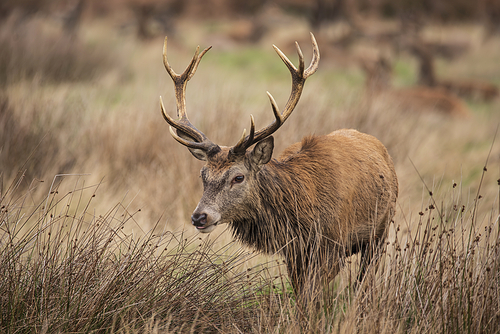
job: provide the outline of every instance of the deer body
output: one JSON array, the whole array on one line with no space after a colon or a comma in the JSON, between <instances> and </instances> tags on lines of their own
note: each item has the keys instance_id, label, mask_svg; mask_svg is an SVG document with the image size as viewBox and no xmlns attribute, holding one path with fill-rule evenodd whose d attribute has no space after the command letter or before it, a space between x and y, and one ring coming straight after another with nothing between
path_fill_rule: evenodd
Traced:
<instances>
[{"instance_id":1,"label":"deer body","mask_svg":"<svg viewBox=\"0 0 500 334\"><path fill-rule=\"evenodd\" d=\"M327 135L306 137L299 143L292 144L276 159L272 159L274 140L271 134L277 130L290 114L298 101L305 79L316 70L319 54L316 43L312 36L314 49L313 60L308 68L304 69L302 54L298 47L300 65L298 70L278 49L280 55L292 74L292 92L284 112L280 113L274 99L269 95L276 121L260 131L255 131L252 116L250 134L245 137L245 131L239 142L233 147L219 146L211 142L189 122L185 115L183 95L186 83L178 78L190 78L189 71L195 70L200 58L196 54L186 72L180 76L174 73L164 58L166 67L176 84L178 111L182 119L175 121L162 108L165 119L175 130L171 128L173 137L187 147L196 158L207 162L201 171L204 191L201 199L191 217L192 223L200 232L209 233L220 224L229 224L235 238L260 251L271 254L278 253L284 257L290 278L297 292L303 295L306 283L312 282L316 289L321 281L328 281L336 276L345 257L361 251L362 257L361 279L373 252L385 237L387 227L394 214L398 188L397 179L392 160L383 144L373 137L354 130L338 130Z\"/></svg>"},{"instance_id":2,"label":"deer body","mask_svg":"<svg viewBox=\"0 0 500 334\"><path fill-rule=\"evenodd\" d=\"M266 253L281 253L285 259L292 282L301 290L306 276L312 276L307 267L327 264L325 279L334 278L344 257L361 251L365 261L369 261L371 247L384 240L387 226L394 214L398 185L392 161L383 145L373 137L353 130L338 130L326 136L304 138L301 143L292 145L276 160L272 160L255 173L255 186L247 197L251 199L239 208L229 204L234 213L228 213L228 221L235 237L244 243Z\"/></svg>"}]
</instances>

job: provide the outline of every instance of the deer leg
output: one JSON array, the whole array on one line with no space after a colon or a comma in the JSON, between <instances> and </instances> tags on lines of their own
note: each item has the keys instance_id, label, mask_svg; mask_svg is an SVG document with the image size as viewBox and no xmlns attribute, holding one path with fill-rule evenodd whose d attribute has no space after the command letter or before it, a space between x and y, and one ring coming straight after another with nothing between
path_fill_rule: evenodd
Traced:
<instances>
[{"instance_id":1,"label":"deer leg","mask_svg":"<svg viewBox=\"0 0 500 334\"><path fill-rule=\"evenodd\" d=\"M302 260L301 256L295 256L287 259L287 272L295 293L298 297L301 294L304 287L305 279L305 265Z\"/></svg>"},{"instance_id":2,"label":"deer leg","mask_svg":"<svg viewBox=\"0 0 500 334\"><path fill-rule=\"evenodd\" d=\"M368 244L364 243L363 243L360 248L361 257L360 260L360 266L357 278L356 285L356 286L361 283L363 279L366 272L366 270L373 256L373 253L370 246Z\"/></svg>"},{"instance_id":3,"label":"deer leg","mask_svg":"<svg viewBox=\"0 0 500 334\"><path fill-rule=\"evenodd\" d=\"M357 285L361 283L363 279L367 269L370 263L376 264L380 255L381 246L385 240L386 234L385 230L383 230L382 233L378 233L372 238L370 242L362 243L359 250L361 254L360 267L357 279L356 284Z\"/></svg>"}]
</instances>

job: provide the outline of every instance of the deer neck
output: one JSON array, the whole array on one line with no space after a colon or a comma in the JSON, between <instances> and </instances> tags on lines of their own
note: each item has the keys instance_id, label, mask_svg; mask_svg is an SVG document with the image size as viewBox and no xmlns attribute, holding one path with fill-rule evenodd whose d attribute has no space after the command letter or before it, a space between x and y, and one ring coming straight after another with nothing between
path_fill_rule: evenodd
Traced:
<instances>
[{"instance_id":1,"label":"deer neck","mask_svg":"<svg viewBox=\"0 0 500 334\"><path fill-rule=\"evenodd\" d=\"M275 253L283 250L288 245L296 242L305 235L304 230L310 226L310 214L313 210L311 200L306 194L307 189L303 184L303 180L298 179L293 167L288 164L273 160L261 168L257 175L257 189L256 194L246 209L244 217L234 219L231 225L234 236L244 243L266 253Z\"/></svg>"}]
</instances>

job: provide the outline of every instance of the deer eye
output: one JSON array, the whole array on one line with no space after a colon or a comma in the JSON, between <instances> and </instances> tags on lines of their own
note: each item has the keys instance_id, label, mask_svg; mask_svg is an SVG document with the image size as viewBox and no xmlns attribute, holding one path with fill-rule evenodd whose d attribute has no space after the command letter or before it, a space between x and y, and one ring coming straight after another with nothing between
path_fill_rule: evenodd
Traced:
<instances>
[{"instance_id":1,"label":"deer eye","mask_svg":"<svg viewBox=\"0 0 500 334\"><path fill-rule=\"evenodd\" d=\"M236 175L232 181L232 184L242 183L244 180L244 176L242 175L237 175L237 177Z\"/></svg>"}]
</instances>

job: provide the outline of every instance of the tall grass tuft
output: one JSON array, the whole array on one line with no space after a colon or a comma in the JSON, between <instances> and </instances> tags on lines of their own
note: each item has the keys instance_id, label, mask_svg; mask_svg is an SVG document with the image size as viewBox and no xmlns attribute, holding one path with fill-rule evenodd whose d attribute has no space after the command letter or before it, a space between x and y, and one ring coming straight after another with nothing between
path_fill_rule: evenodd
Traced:
<instances>
[{"instance_id":1,"label":"tall grass tuft","mask_svg":"<svg viewBox=\"0 0 500 334\"><path fill-rule=\"evenodd\" d=\"M0 328L3 332L80 332L137 333L141 332L296 333L409 333L422 332L439 333L462 332L495 333L500 331L500 231L497 214L492 210L489 216L478 218L477 209L481 199L479 195L470 203L462 199L460 186L453 184L450 191L429 191L426 203L418 214L403 214L403 219L391 225L390 236L377 266L372 263L361 285L355 289L353 283L358 264L355 258L349 259L347 267L330 286L325 288L320 305L306 309L297 304L286 277L274 263L247 268L248 254L237 243L231 242L221 247L215 240L186 237L182 233L164 232L131 233L131 228L141 231L135 220L139 212L130 213L121 202L100 216L91 209L99 194L99 185L86 186L79 175L56 176L44 201L35 204L30 197L30 191L21 196L15 187L18 182L2 191L0 205ZM71 179L76 180L70 191L61 191ZM404 224L417 226L412 231L403 234Z\"/></svg>"},{"instance_id":2,"label":"tall grass tuft","mask_svg":"<svg viewBox=\"0 0 500 334\"><path fill-rule=\"evenodd\" d=\"M82 39L71 46L62 42L66 37L36 20L17 27L10 21L0 22L0 59L0 115L0 333L106 332L110 333L189 332L250 333L343 333L500 332L499 214L496 178L478 162L488 150L490 136L498 120L498 101L478 106L470 120L454 120L434 115L409 115L397 105L378 110L358 106L362 84L360 71L325 66L308 85L290 123L285 124L276 138L276 154L309 133L325 134L342 127L353 128L375 135L387 146L396 163L401 192L398 211L378 266L371 265L359 289L352 288L359 260L350 257L344 270L326 290L320 308L299 309L281 264L264 257L249 258L239 243L228 242L229 232L215 240L186 236L191 233L162 232L166 228L179 231L198 202L202 186L197 177L200 165L171 138L159 112L158 95L164 94L165 104L175 108L161 61L161 40L156 43L118 43L114 32L99 29L97 43L106 46L101 52ZM273 120L264 92L269 89L282 104L288 95L288 76L273 69L286 70L276 56L244 49L236 57L250 56L256 67L232 66L214 49L189 87L188 107L195 123L216 142L233 145L252 113L263 127ZM483 59L496 59L497 48L481 48L464 68L476 63L493 74ZM132 204L107 205L126 191L135 198ZM419 201L423 179L435 178L441 176ZM60 176L49 182L55 174L91 172L92 176ZM88 186L82 180L99 180L105 176L106 185ZM420 177L408 162L408 156L419 166ZM499 149L494 147L491 162L498 163ZM100 78L93 75L111 66L112 70ZM118 64L107 61L123 54ZM261 85L255 77L269 80ZM191 47L184 56L191 57Z\"/></svg>"},{"instance_id":3,"label":"tall grass tuft","mask_svg":"<svg viewBox=\"0 0 500 334\"><path fill-rule=\"evenodd\" d=\"M47 171L56 169L56 173L68 169L75 164L75 158L67 147L69 142L57 136L52 132L47 130L54 126L64 127L70 122L68 118L55 113L51 106L42 102L33 104L17 105L10 100L7 95L0 93L0 171L3 178L9 181L14 179L20 169L25 176L22 180L40 179ZM26 183L16 188L26 190L30 183Z\"/></svg>"},{"instance_id":4,"label":"tall grass tuft","mask_svg":"<svg viewBox=\"0 0 500 334\"><path fill-rule=\"evenodd\" d=\"M481 187L487 168L484 168L475 198L470 200L463 196L460 186L456 183L451 184L449 189L438 189L444 194L438 194L426 187L427 197L420 212L401 215L403 219L393 224L392 234L378 268L373 267L360 290L351 296L349 289L334 297L349 301L344 305L336 304L337 313L345 311L336 324L341 332L382 332L414 333L418 332L443 333L498 333L500 329L500 233L499 221L500 213L493 210L485 217L477 217L478 208L481 204ZM403 228L415 225L415 228L405 233Z\"/></svg>"},{"instance_id":5,"label":"tall grass tuft","mask_svg":"<svg viewBox=\"0 0 500 334\"><path fill-rule=\"evenodd\" d=\"M224 331L235 324L244 332L249 330L255 320L251 306L255 304L261 271L242 269L242 262L247 258L244 251L235 244L230 244L218 251L213 250L213 242L206 242L193 238L186 238L180 233L167 233L137 235L123 233L125 226L133 223L137 212L131 213L120 203L101 216L92 212L92 202L96 200L98 186L85 186L78 176L72 176L77 180L72 191L59 196L59 188L54 183L49 195L41 203L30 203L30 193L15 198L14 185L1 194L0 208L0 327L2 332L99 332L142 331L146 328L177 332Z\"/></svg>"}]
</instances>

